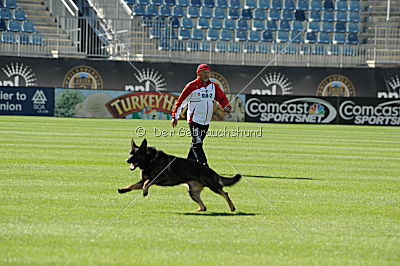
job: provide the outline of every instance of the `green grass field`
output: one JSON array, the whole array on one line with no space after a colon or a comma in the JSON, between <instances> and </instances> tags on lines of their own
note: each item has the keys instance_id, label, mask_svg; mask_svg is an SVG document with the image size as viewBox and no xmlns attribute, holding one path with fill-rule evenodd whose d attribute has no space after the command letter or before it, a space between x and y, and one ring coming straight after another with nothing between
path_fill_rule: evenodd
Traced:
<instances>
[{"instance_id":1,"label":"green grass field","mask_svg":"<svg viewBox=\"0 0 400 266\"><path fill-rule=\"evenodd\" d=\"M222 175L229 176L236 173L227 160L246 177L233 187L226 188L237 208L237 212L231 213L224 199L207 189L201 195L208 209L206 213L196 214L189 212L197 208L184 187L150 187L149 197L143 198L139 190L121 196L115 190L139 179L139 170L131 172L125 162L137 125L146 128L149 145L185 158L190 144L190 137L154 137L154 127L170 131L169 121L80 119L0 116L0 264L57 264L88 265L92 264L185 265L335 264L398 265L400 261L400 128L322 125L296 125L212 122L211 129L221 129L226 125L228 129L258 129L262 126L262 137L246 138L222 137L208 137L205 142L205 149L211 167ZM136 196L137 198L96 240L96 237ZM187 124L183 121L177 126L187 128ZM297 228L304 238L293 228Z\"/></svg>"}]
</instances>

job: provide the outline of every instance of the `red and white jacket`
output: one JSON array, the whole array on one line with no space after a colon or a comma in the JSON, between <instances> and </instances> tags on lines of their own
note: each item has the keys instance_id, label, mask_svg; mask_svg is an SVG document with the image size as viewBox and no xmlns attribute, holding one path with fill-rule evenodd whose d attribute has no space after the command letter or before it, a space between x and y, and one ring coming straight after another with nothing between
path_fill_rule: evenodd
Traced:
<instances>
[{"instance_id":1,"label":"red and white jacket","mask_svg":"<svg viewBox=\"0 0 400 266\"><path fill-rule=\"evenodd\" d=\"M231 108L230 104L225 94L221 88L215 83L209 80L205 85L200 79L196 79L187 84L176 102L175 107L172 113L172 117L178 120L181 112L186 105L188 105L187 115L187 119L188 123L194 122L202 125L206 125L210 124L213 112L213 107L215 100L219 103L222 108L229 106Z\"/></svg>"}]
</instances>

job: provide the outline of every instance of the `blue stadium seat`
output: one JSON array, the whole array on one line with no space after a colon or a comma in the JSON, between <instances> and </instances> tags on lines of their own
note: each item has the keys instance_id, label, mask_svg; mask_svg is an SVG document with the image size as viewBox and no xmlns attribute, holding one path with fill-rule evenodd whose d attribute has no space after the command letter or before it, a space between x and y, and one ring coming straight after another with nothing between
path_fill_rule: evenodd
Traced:
<instances>
[{"instance_id":1,"label":"blue stadium seat","mask_svg":"<svg viewBox=\"0 0 400 266\"><path fill-rule=\"evenodd\" d=\"M148 0L137 0L138 4L141 5L145 5L145 6L150 4L150 1Z\"/></svg>"},{"instance_id":2,"label":"blue stadium seat","mask_svg":"<svg viewBox=\"0 0 400 266\"><path fill-rule=\"evenodd\" d=\"M271 0L271 8L274 9L282 9L282 0Z\"/></svg>"},{"instance_id":3,"label":"blue stadium seat","mask_svg":"<svg viewBox=\"0 0 400 266\"><path fill-rule=\"evenodd\" d=\"M162 34L161 38L164 39L176 39L178 38L177 34L175 30L170 28L171 27L166 27L162 32Z\"/></svg>"},{"instance_id":4,"label":"blue stadium seat","mask_svg":"<svg viewBox=\"0 0 400 266\"><path fill-rule=\"evenodd\" d=\"M274 40L274 38L272 32L267 30L267 31L262 32L261 39L264 42L273 42Z\"/></svg>"},{"instance_id":5,"label":"blue stadium seat","mask_svg":"<svg viewBox=\"0 0 400 266\"><path fill-rule=\"evenodd\" d=\"M0 31L6 31L7 30L5 21L4 20L0 20Z\"/></svg>"},{"instance_id":6,"label":"blue stadium seat","mask_svg":"<svg viewBox=\"0 0 400 266\"><path fill-rule=\"evenodd\" d=\"M201 47L200 50L203 51L209 51L211 50L211 46L212 46L211 42L206 41L202 41L201 43Z\"/></svg>"},{"instance_id":7,"label":"blue stadium seat","mask_svg":"<svg viewBox=\"0 0 400 266\"><path fill-rule=\"evenodd\" d=\"M14 9L17 8L17 1L15 0L5 0L4 2L4 6L8 8Z\"/></svg>"},{"instance_id":8,"label":"blue stadium seat","mask_svg":"<svg viewBox=\"0 0 400 266\"><path fill-rule=\"evenodd\" d=\"M173 8L173 16L180 17L186 16L185 15L183 8L180 6L176 6L174 7Z\"/></svg>"},{"instance_id":9,"label":"blue stadium seat","mask_svg":"<svg viewBox=\"0 0 400 266\"><path fill-rule=\"evenodd\" d=\"M267 29L269 30L276 31L278 27L277 28L277 24L276 21L267 21Z\"/></svg>"},{"instance_id":10,"label":"blue stadium seat","mask_svg":"<svg viewBox=\"0 0 400 266\"><path fill-rule=\"evenodd\" d=\"M235 32L235 41L247 41L247 31L238 30L236 31Z\"/></svg>"},{"instance_id":11,"label":"blue stadium seat","mask_svg":"<svg viewBox=\"0 0 400 266\"><path fill-rule=\"evenodd\" d=\"M171 10L169 6L162 6L160 9L160 15L166 17L170 17L172 13L171 14Z\"/></svg>"},{"instance_id":12,"label":"blue stadium seat","mask_svg":"<svg viewBox=\"0 0 400 266\"><path fill-rule=\"evenodd\" d=\"M357 23L350 22L346 25L348 26L347 28L347 32L354 33L359 33L360 31Z\"/></svg>"},{"instance_id":13,"label":"blue stadium seat","mask_svg":"<svg viewBox=\"0 0 400 266\"><path fill-rule=\"evenodd\" d=\"M332 0L324 0L323 7L325 11L333 11L334 9L334 5Z\"/></svg>"},{"instance_id":14,"label":"blue stadium seat","mask_svg":"<svg viewBox=\"0 0 400 266\"><path fill-rule=\"evenodd\" d=\"M323 9L322 6L322 1L320 0L312 0L310 7L310 10L313 11L321 11Z\"/></svg>"},{"instance_id":15,"label":"blue stadium seat","mask_svg":"<svg viewBox=\"0 0 400 266\"><path fill-rule=\"evenodd\" d=\"M317 22L321 21L321 16L320 11L311 11L310 14L309 20L312 21L317 21Z\"/></svg>"},{"instance_id":16,"label":"blue stadium seat","mask_svg":"<svg viewBox=\"0 0 400 266\"><path fill-rule=\"evenodd\" d=\"M222 8L214 8L214 18L217 18L221 19L226 18L226 9Z\"/></svg>"},{"instance_id":17,"label":"blue stadium seat","mask_svg":"<svg viewBox=\"0 0 400 266\"><path fill-rule=\"evenodd\" d=\"M227 52L228 50L228 43L225 41L220 41L216 43L215 50L217 52Z\"/></svg>"},{"instance_id":18,"label":"blue stadium seat","mask_svg":"<svg viewBox=\"0 0 400 266\"><path fill-rule=\"evenodd\" d=\"M295 10L294 16L295 14L295 20L301 21L305 21L306 20L305 11L301 10Z\"/></svg>"},{"instance_id":19,"label":"blue stadium seat","mask_svg":"<svg viewBox=\"0 0 400 266\"><path fill-rule=\"evenodd\" d=\"M331 22L323 22L322 25L322 30L320 31L327 32L333 32L333 23Z\"/></svg>"},{"instance_id":20,"label":"blue stadium seat","mask_svg":"<svg viewBox=\"0 0 400 266\"><path fill-rule=\"evenodd\" d=\"M340 22L346 22L347 20L347 13L345 12L341 12L339 11L335 13L335 21Z\"/></svg>"},{"instance_id":21,"label":"blue stadium seat","mask_svg":"<svg viewBox=\"0 0 400 266\"><path fill-rule=\"evenodd\" d=\"M306 0L298 0L297 3L297 10L301 10L304 11L308 10L308 1Z\"/></svg>"},{"instance_id":22,"label":"blue stadium seat","mask_svg":"<svg viewBox=\"0 0 400 266\"><path fill-rule=\"evenodd\" d=\"M270 7L270 1L268 0L258 0L258 8L263 9L269 9Z\"/></svg>"},{"instance_id":23,"label":"blue stadium seat","mask_svg":"<svg viewBox=\"0 0 400 266\"><path fill-rule=\"evenodd\" d=\"M179 34L178 39L181 40L186 40L191 39L191 35L190 30L184 28L180 28L179 30Z\"/></svg>"},{"instance_id":24,"label":"blue stadium seat","mask_svg":"<svg viewBox=\"0 0 400 266\"><path fill-rule=\"evenodd\" d=\"M200 51L200 42L196 41L190 41L188 42L187 51Z\"/></svg>"},{"instance_id":25,"label":"blue stadium seat","mask_svg":"<svg viewBox=\"0 0 400 266\"><path fill-rule=\"evenodd\" d=\"M202 7L201 10L200 17L211 18L212 16L212 8L206 7Z\"/></svg>"},{"instance_id":26,"label":"blue stadium seat","mask_svg":"<svg viewBox=\"0 0 400 266\"><path fill-rule=\"evenodd\" d=\"M190 6L195 7L201 7L202 5L201 0L190 0Z\"/></svg>"},{"instance_id":27,"label":"blue stadium seat","mask_svg":"<svg viewBox=\"0 0 400 266\"><path fill-rule=\"evenodd\" d=\"M199 15L199 9L198 7L190 6L189 5L188 10L187 17L192 18L197 18Z\"/></svg>"},{"instance_id":28,"label":"blue stadium seat","mask_svg":"<svg viewBox=\"0 0 400 266\"><path fill-rule=\"evenodd\" d=\"M305 43L316 43L317 39L316 37L316 33L314 32L307 32L306 35L305 39Z\"/></svg>"},{"instance_id":29,"label":"blue stadium seat","mask_svg":"<svg viewBox=\"0 0 400 266\"><path fill-rule=\"evenodd\" d=\"M258 50L256 49L256 45L255 43L247 42L244 45L243 52L248 53L254 53Z\"/></svg>"},{"instance_id":30,"label":"blue stadium seat","mask_svg":"<svg viewBox=\"0 0 400 266\"><path fill-rule=\"evenodd\" d=\"M280 20L281 16L280 18L280 10L274 9L270 9L269 12L269 20Z\"/></svg>"},{"instance_id":31,"label":"blue stadium seat","mask_svg":"<svg viewBox=\"0 0 400 266\"><path fill-rule=\"evenodd\" d=\"M334 16L333 12L329 11L325 11L324 13L323 11L323 19L321 20L326 21L333 22L334 20Z\"/></svg>"},{"instance_id":32,"label":"blue stadium seat","mask_svg":"<svg viewBox=\"0 0 400 266\"><path fill-rule=\"evenodd\" d=\"M290 36L290 38L291 42L295 43L299 43L303 42L302 34L301 31L291 31Z\"/></svg>"},{"instance_id":33,"label":"blue stadium seat","mask_svg":"<svg viewBox=\"0 0 400 266\"><path fill-rule=\"evenodd\" d=\"M33 34L31 39L31 43L35 45L44 45L44 42L42 36L37 34Z\"/></svg>"},{"instance_id":34,"label":"blue stadium seat","mask_svg":"<svg viewBox=\"0 0 400 266\"><path fill-rule=\"evenodd\" d=\"M1 42L4 43L16 43L16 41L14 33L10 32L4 32L3 31L2 36Z\"/></svg>"},{"instance_id":35,"label":"blue stadium seat","mask_svg":"<svg viewBox=\"0 0 400 266\"><path fill-rule=\"evenodd\" d=\"M157 16L155 19L155 21L160 22L164 22L165 20L165 18L161 16ZM160 24L159 22L158 24Z\"/></svg>"},{"instance_id":36,"label":"blue stadium seat","mask_svg":"<svg viewBox=\"0 0 400 266\"><path fill-rule=\"evenodd\" d=\"M334 33L333 38L333 44L344 44L345 42L345 34L343 33Z\"/></svg>"},{"instance_id":37,"label":"blue stadium seat","mask_svg":"<svg viewBox=\"0 0 400 266\"><path fill-rule=\"evenodd\" d=\"M346 33L346 24L342 22L337 22L335 25L335 30L333 31L338 32L344 33L345 31Z\"/></svg>"},{"instance_id":38,"label":"blue stadium seat","mask_svg":"<svg viewBox=\"0 0 400 266\"><path fill-rule=\"evenodd\" d=\"M314 49L312 50L312 54L319 55L325 55L325 47L322 45L317 45L313 47Z\"/></svg>"},{"instance_id":39,"label":"blue stadium seat","mask_svg":"<svg viewBox=\"0 0 400 266\"><path fill-rule=\"evenodd\" d=\"M8 31L17 32L21 31L21 25L18 21L14 20L10 20L8 23L7 28Z\"/></svg>"},{"instance_id":40,"label":"blue stadium seat","mask_svg":"<svg viewBox=\"0 0 400 266\"><path fill-rule=\"evenodd\" d=\"M325 32L320 32L319 35L318 39L318 43L326 44L330 44L331 43L330 38L330 37L329 33Z\"/></svg>"},{"instance_id":41,"label":"blue stadium seat","mask_svg":"<svg viewBox=\"0 0 400 266\"><path fill-rule=\"evenodd\" d=\"M234 30L236 27L235 21L232 19L225 19L224 22L224 28L227 29Z\"/></svg>"},{"instance_id":42,"label":"blue stadium seat","mask_svg":"<svg viewBox=\"0 0 400 266\"><path fill-rule=\"evenodd\" d=\"M174 0L164 0L164 5L171 6L175 6L176 5L176 1Z\"/></svg>"},{"instance_id":43,"label":"blue stadium seat","mask_svg":"<svg viewBox=\"0 0 400 266\"><path fill-rule=\"evenodd\" d=\"M283 8L287 10L293 10L295 9L295 5L293 0L285 0Z\"/></svg>"},{"instance_id":44,"label":"blue stadium seat","mask_svg":"<svg viewBox=\"0 0 400 266\"><path fill-rule=\"evenodd\" d=\"M285 43L289 41L289 32L287 31L278 31L277 35L277 39L276 42L279 43Z\"/></svg>"},{"instance_id":45,"label":"blue stadium seat","mask_svg":"<svg viewBox=\"0 0 400 266\"><path fill-rule=\"evenodd\" d=\"M252 29L254 31L261 31L265 30L265 24L263 20L253 20L253 24Z\"/></svg>"},{"instance_id":46,"label":"blue stadium seat","mask_svg":"<svg viewBox=\"0 0 400 266\"><path fill-rule=\"evenodd\" d=\"M240 0L229 0L229 6L232 10L232 8L237 9L241 8Z\"/></svg>"},{"instance_id":47,"label":"blue stadium seat","mask_svg":"<svg viewBox=\"0 0 400 266\"><path fill-rule=\"evenodd\" d=\"M279 26L279 31L290 31L291 28L289 22L287 21L282 21L284 20L280 21Z\"/></svg>"},{"instance_id":48,"label":"blue stadium seat","mask_svg":"<svg viewBox=\"0 0 400 266\"><path fill-rule=\"evenodd\" d=\"M143 21L142 26L147 27L153 26L152 25L152 16L143 16L142 19Z\"/></svg>"},{"instance_id":49,"label":"blue stadium seat","mask_svg":"<svg viewBox=\"0 0 400 266\"><path fill-rule=\"evenodd\" d=\"M248 29L248 25L246 20L242 19L239 19L237 22L237 28L238 30L242 30L246 31Z\"/></svg>"},{"instance_id":50,"label":"blue stadium seat","mask_svg":"<svg viewBox=\"0 0 400 266\"><path fill-rule=\"evenodd\" d=\"M265 20L266 18L266 11L263 9L259 8L255 10L254 15L254 19L257 20Z\"/></svg>"},{"instance_id":51,"label":"blue stadium seat","mask_svg":"<svg viewBox=\"0 0 400 266\"><path fill-rule=\"evenodd\" d=\"M231 52L239 53L241 50L240 43L234 42L230 42L229 44L228 51Z\"/></svg>"},{"instance_id":52,"label":"blue stadium seat","mask_svg":"<svg viewBox=\"0 0 400 266\"><path fill-rule=\"evenodd\" d=\"M313 21L308 23L307 31L310 32L319 32L320 30L320 23L318 22Z\"/></svg>"},{"instance_id":53,"label":"blue stadium seat","mask_svg":"<svg viewBox=\"0 0 400 266\"><path fill-rule=\"evenodd\" d=\"M220 29L222 28L222 24L221 20L216 18L212 18L211 21L211 23L210 28L215 29Z\"/></svg>"},{"instance_id":54,"label":"blue stadium seat","mask_svg":"<svg viewBox=\"0 0 400 266\"><path fill-rule=\"evenodd\" d=\"M6 8L1 8L0 11L0 19L7 20L11 20L12 18L12 17L10 9Z\"/></svg>"},{"instance_id":55,"label":"blue stadium seat","mask_svg":"<svg viewBox=\"0 0 400 266\"><path fill-rule=\"evenodd\" d=\"M226 0L217 0L216 5L216 7L223 8L224 8L224 9L228 7L227 2Z\"/></svg>"},{"instance_id":56,"label":"blue stadium seat","mask_svg":"<svg viewBox=\"0 0 400 266\"><path fill-rule=\"evenodd\" d=\"M171 17L170 19L172 27L175 28L179 28L180 26L180 22L178 18L176 17Z\"/></svg>"},{"instance_id":57,"label":"blue stadium seat","mask_svg":"<svg viewBox=\"0 0 400 266\"><path fill-rule=\"evenodd\" d=\"M256 0L245 0L244 8L251 9L253 9L257 8Z\"/></svg>"},{"instance_id":58,"label":"blue stadium seat","mask_svg":"<svg viewBox=\"0 0 400 266\"><path fill-rule=\"evenodd\" d=\"M360 2L358 1L350 1L349 5L349 9L347 10L354 12L359 12L361 11Z\"/></svg>"},{"instance_id":59,"label":"blue stadium seat","mask_svg":"<svg viewBox=\"0 0 400 266\"><path fill-rule=\"evenodd\" d=\"M203 31L200 29L194 29L192 33L192 39L195 40L203 40L204 36L203 35Z\"/></svg>"},{"instance_id":60,"label":"blue stadium seat","mask_svg":"<svg viewBox=\"0 0 400 266\"><path fill-rule=\"evenodd\" d=\"M215 3L214 0L204 0L203 5L204 7L213 8L215 7Z\"/></svg>"},{"instance_id":61,"label":"blue stadium seat","mask_svg":"<svg viewBox=\"0 0 400 266\"><path fill-rule=\"evenodd\" d=\"M232 41L233 39L232 35L233 36L232 30L225 29L224 28L221 32L220 40L227 41Z\"/></svg>"},{"instance_id":62,"label":"blue stadium seat","mask_svg":"<svg viewBox=\"0 0 400 266\"><path fill-rule=\"evenodd\" d=\"M161 6L163 3L163 1L161 0L152 0L150 1L152 5Z\"/></svg>"},{"instance_id":63,"label":"blue stadium seat","mask_svg":"<svg viewBox=\"0 0 400 266\"><path fill-rule=\"evenodd\" d=\"M303 22L295 20L295 21L292 22L292 28L290 28L294 31L302 31L304 27L303 24Z\"/></svg>"},{"instance_id":64,"label":"blue stadium seat","mask_svg":"<svg viewBox=\"0 0 400 266\"><path fill-rule=\"evenodd\" d=\"M338 11L347 11L347 1L340 0L336 2L335 6L335 10Z\"/></svg>"},{"instance_id":65,"label":"blue stadium seat","mask_svg":"<svg viewBox=\"0 0 400 266\"><path fill-rule=\"evenodd\" d=\"M188 29L194 28L193 27L193 23L191 18L183 18L182 21L182 27Z\"/></svg>"},{"instance_id":66,"label":"blue stadium seat","mask_svg":"<svg viewBox=\"0 0 400 266\"><path fill-rule=\"evenodd\" d=\"M178 5L182 7L186 7L189 6L189 0L178 0ZM175 5L175 0L167 0L165 1L170 1L174 3L173 5Z\"/></svg>"},{"instance_id":67,"label":"blue stadium seat","mask_svg":"<svg viewBox=\"0 0 400 266\"><path fill-rule=\"evenodd\" d=\"M348 12L348 21L356 23L360 22L360 17L358 13L352 12Z\"/></svg>"},{"instance_id":68,"label":"blue stadium seat","mask_svg":"<svg viewBox=\"0 0 400 266\"><path fill-rule=\"evenodd\" d=\"M243 19L250 20L253 18L252 11L251 9L242 9L242 16L241 16Z\"/></svg>"},{"instance_id":69,"label":"blue stadium seat","mask_svg":"<svg viewBox=\"0 0 400 266\"><path fill-rule=\"evenodd\" d=\"M228 12L228 16L226 16L230 19L238 19L239 17L239 9L234 8L230 8Z\"/></svg>"},{"instance_id":70,"label":"blue stadium seat","mask_svg":"<svg viewBox=\"0 0 400 266\"><path fill-rule=\"evenodd\" d=\"M135 5L136 4L136 0L126 0L124 1L128 4L126 5L132 6L130 5Z\"/></svg>"},{"instance_id":71,"label":"blue stadium seat","mask_svg":"<svg viewBox=\"0 0 400 266\"><path fill-rule=\"evenodd\" d=\"M207 33L207 40L212 41L218 40L219 38L219 31L214 29L209 29Z\"/></svg>"},{"instance_id":72,"label":"blue stadium seat","mask_svg":"<svg viewBox=\"0 0 400 266\"><path fill-rule=\"evenodd\" d=\"M256 31L251 31L249 35L249 41L254 42L259 42L261 40L260 36L260 32Z\"/></svg>"},{"instance_id":73,"label":"blue stadium seat","mask_svg":"<svg viewBox=\"0 0 400 266\"><path fill-rule=\"evenodd\" d=\"M161 38L162 33L162 29L159 27L152 27L149 34L150 39L157 39Z\"/></svg>"},{"instance_id":74,"label":"blue stadium seat","mask_svg":"<svg viewBox=\"0 0 400 266\"><path fill-rule=\"evenodd\" d=\"M144 6L140 5L135 5L134 7L133 5L132 14L135 16L141 16L145 15L145 10Z\"/></svg>"},{"instance_id":75,"label":"blue stadium seat","mask_svg":"<svg viewBox=\"0 0 400 266\"><path fill-rule=\"evenodd\" d=\"M26 20L26 15L24 11L25 10L23 10L19 8L15 10L14 13L14 19L17 20L22 21Z\"/></svg>"},{"instance_id":76,"label":"blue stadium seat","mask_svg":"<svg viewBox=\"0 0 400 266\"><path fill-rule=\"evenodd\" d=\"M292 21L294 18L294 12L291 10L283 10L282 15L282 20Z\"/></svg>"},{"instance_id":77,"label":"blue stadium seat","mask_svg":"<svg viewBox=\"0 0 400 266\"><path fill-rule=\"evenodd\" d=\"M197 28L200 29L208 29L210 27L209 24L209 19L205 18L199 18L197 22Z\"/></svg>"},{"instance_id":78,"label":"blue stadium seat","mask_svg":"<svg viewBox=\"0 0 400 266\"><path fill-rule=\"evenodd\" d=\"M358 38L356 33L349 33L347 36L346 43L348 44L352 44L354 45L359 44Z\"/></svg>"}]
</instances>

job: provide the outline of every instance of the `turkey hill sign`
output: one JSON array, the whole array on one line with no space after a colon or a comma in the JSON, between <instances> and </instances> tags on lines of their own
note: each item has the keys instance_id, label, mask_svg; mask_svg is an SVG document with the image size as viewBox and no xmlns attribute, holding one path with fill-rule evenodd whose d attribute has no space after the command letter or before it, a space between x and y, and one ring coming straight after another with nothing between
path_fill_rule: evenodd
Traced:
<instances>
[{"instance_id":1,"label":"turkey hill sign","mask_svg":"<svg viewBox=\"0 0 400 266\"><path fill-rule=\"evenodd\" d=\"M123 95L110 101L105 104L107 108L114 118L122 118L132 113L137 112L141 112L145 110L155 110L161 112L168 113L172 113L175 103L179 96L168 93L150 92L137 92Z\"/></svg>"}]
</instances>

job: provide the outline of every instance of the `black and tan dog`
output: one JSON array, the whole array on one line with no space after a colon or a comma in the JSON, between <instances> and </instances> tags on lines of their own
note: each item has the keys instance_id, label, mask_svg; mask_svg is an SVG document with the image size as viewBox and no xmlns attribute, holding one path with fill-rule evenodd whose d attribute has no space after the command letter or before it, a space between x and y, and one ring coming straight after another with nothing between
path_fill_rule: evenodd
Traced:
<instances>
[{"instance_id":1,"label":"black and tan dog","mask_svg":"<svg viewBox=\"0 0 400 266\"><path fill-rule=\"evenodd\" d=\"M125 188L118 189L118 193L124 193L138 189L143 189L143 196L147 196L150 185L169 186L173 186L181 184L187 184L190 196L199 206L198 211L206 211L206 207L199 196L204 187L208 187L214 192L223 196L227 202L231 211L235 211L235 207L232 202L227 193L223 191L223 186L230 186L240 181L241 175L237 174L231 178L226 178L219 175L211 169L195 161L177 157L165 153L152 147L147 147L147 140L144 139L139 148L132 138L130 155L127 161L131 165L129 169L133 170L139 167L142 171L141 175L142 179L138 182Z\"/></svg>"}]
</instances>

